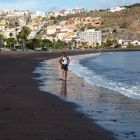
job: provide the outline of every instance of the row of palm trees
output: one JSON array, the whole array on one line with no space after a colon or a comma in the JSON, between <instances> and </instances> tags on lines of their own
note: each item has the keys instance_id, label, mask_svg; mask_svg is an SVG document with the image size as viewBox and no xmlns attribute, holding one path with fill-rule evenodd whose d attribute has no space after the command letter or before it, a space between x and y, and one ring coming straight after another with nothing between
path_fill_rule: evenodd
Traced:
<instances>
[{"instance_id":1,"label":"row of palm trees","mask_svg":"<svg viewBox=\"0 0 140 140\"><path fill-rule=\"evenodd\" d=\"M65 41L57 40L56 42L54 38L52 41L51 41L47 39L41 40L43 39L32 38L34 39L28 39L28 37L31 31L29 27L25 26L23 26L20 32L16 32L16 36L14 37L13 33L11 33L9 34L9 38L4 38L4 37L1 33L0 36L0 48L7 47L5 48L14 49L19 49L24 50L28 49L35 50L37 48L43 48L44 50L53 49L57 49L64 48L68 45L67 44Z\"/></svg>"},{"instance_id":2,"label":"row of palm trees","mask_svg":"<svg viewBox=\"0 0 140 140\"><path fill-rule=\"evenodd\" d=\"M11 49L17 47L19 47L21 49L25 49L26 47L26 42L29 40L27 39L29 34L30 34L31 31L29 27L23 26L20 32L19 31L17 35L16 33L16 37L13 36L13 33L9 33L9 38L4 38L4 37L1 33L0 36L0 45L1 49L2 47L6 47Z\"/></svg>"},{"instance_id":3,"label":"row of palm trees","mask_svg":"<svg viewBox=\"0 0 140 140\"><path fill-rule=\"evenodd\" d=\"M0 36L0 47L2 47L6 46L7 48L14 49L19 49L24 50L28 49L35 50L36 48L40 48L44 50L53 49L82 49L99 48L108 48L110 46L115 44L115 46L119 47L116 40L109 40L108 38L106 42L102 42L102 46L100 46L97 42L96 47L94 45L90 46L86 43L88 42L77 42L74 40L70 42L63 41L58 39L57 41L54 39L51 41L47 39L41 40L43 39L38 39L34 38L32 39L28 39L28 37L31 31L29 27L23 26L21 30L21 31L16 34L16 37L13 36L13 33L10 33L8 38L5 39L3 35L1 33Z\"/></svg>"}]
</instances>

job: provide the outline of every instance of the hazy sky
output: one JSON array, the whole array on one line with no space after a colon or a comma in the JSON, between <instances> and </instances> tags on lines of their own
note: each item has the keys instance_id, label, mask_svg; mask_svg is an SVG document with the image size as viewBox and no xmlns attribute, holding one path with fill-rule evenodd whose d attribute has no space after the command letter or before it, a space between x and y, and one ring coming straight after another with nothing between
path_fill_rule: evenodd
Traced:
<instances>
[{"instance_id":1,"label":"hazy sky","mask_svg":"<svg viewBox=\"0 0 140 140\"><path fill-rule=\"evenodd\" d=\"M83 8L95 10L93 9L104 9L113 7L118 6L128 5L136 3L140 3L140 0L0 0L0 10L7 9L24 10L37 10L46 11L52 9L69 8L81 7Z\"/></svg>"}]
</instances>

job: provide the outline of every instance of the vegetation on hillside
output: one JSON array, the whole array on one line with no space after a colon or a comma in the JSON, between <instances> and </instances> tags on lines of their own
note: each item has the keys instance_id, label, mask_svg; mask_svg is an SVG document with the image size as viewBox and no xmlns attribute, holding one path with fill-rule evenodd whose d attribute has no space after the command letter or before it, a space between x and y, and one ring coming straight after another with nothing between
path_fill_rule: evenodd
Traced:
<instances>
[{"instance_id":1,"label":"vegetation on hillside","mask_svg":"<svg viewBox=\"0 0 140 140\"><path fill-rule=\"evenodd\" d=\"M136 3L136 4L129 6L124 6L127 8L121 11L115 12L109 12L109 10L108 9L104 10L100 10L96 11L98 10L92 11L92 10L88 12L81 13L72 15L69 15L65 17L63 18L67 20L70 18L77 17L93 17L93 18L97 17L101 17L102 19L102 25L98 28L103 28L101 29L108 28L124 28L128 29L129 27L134 21L139 20L140 20L140 3Z\"/></svg>"},{"instance_id":2,"label":"vegetation on hillside","mask_svg":"<svg viewBox=\"0 0 140 140\"><path fill-rule=\"evenodd\" d=\"M135 4L129 6L125 6L123 7L129 8L140 7L140 3L135 3Z\"/></svg>"}]
</instances>

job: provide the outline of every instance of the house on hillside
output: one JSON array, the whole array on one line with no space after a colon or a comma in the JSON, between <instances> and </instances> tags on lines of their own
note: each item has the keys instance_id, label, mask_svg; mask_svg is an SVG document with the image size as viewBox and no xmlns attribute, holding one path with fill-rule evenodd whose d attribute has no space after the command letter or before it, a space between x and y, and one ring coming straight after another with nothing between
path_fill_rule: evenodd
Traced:
<instances>
[{"instance_id":1,"label":"house on hillside","mask_svg":"<svg viewBox=\"0 0 140 140\"><path fill-rule=\"evenodd\" d=\"M117 6L119 7L114 7L109 10L111 12L116 12L126 9L125 7L121 7Z\"/></svg>"}]
</instances>

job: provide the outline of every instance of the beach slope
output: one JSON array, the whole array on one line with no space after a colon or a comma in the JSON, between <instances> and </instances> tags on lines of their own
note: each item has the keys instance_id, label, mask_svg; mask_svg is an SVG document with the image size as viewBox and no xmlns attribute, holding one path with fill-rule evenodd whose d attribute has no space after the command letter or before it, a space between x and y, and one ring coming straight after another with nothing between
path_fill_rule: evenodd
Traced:
<instances>
[{"instance_id":1,"label":"beach slope","mask_svg":"<svg viewBox=\"0 0 140 140\"><path fill-rule=\"evenodd\" d=\"M95 124L91 123L91 121L87 119L84 115L73 110L77 107L71 103L67 103L61 100L57 97L48 93L41 92L38 88L37 81L33 79L33 71L40 61L47 59L52 59L50 58L58 57L58 55L54 53L32 53L34 54L21 55L15 54L17 55L1 55L0 58L0 127L0 140L105 140L109 140L114 139L111 133L106 131Z\"/></svg>"}]
</instances>

